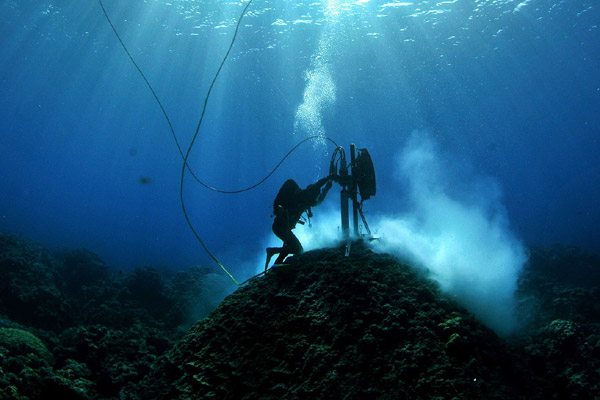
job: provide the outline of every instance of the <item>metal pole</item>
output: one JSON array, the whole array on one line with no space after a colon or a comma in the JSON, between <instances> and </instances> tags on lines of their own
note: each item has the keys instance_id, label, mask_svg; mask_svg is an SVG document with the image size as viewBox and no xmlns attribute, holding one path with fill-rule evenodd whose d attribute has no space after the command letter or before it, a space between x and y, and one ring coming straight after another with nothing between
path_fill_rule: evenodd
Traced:
<instances>
[{"instance_id":1,"label":"metal pole","mask_svg":"<svg viewBox=\"0 0 600 400\"><path fill-rule=\"evenodd\" d=\"M355 176L354 165L356 158L356 146L352 143L350 146L350 151L352 171L350 189L350 198L352 199L353 211L353 235L357 238L359 234L358 225L358 213L357 190L357 184Z\"/></svg>"},{"instance_id":2,"label":"metal pole","mask_svg":"<svg viewBox=\"0 0 600 400\"><path fill-rule=\"evenodd\" d=\"M348 197L348 191L345 187L341 192L341 219L343 238L346 239L349 237L349 220Z\"/></svg>"},{"instance_id":3,"label":"metal pole","mask_svg":"<svg viewBox=\"0 0 600 400\"><path fill-rule=\"evenodd\" d=\"M342 157L340 161L340 169L339 173L340 177L340 185L342 186L341 197L341 216L342 234L344 239L348 239L349 235L349 216L348 201L349 195L348 186L350 182L350 177L348 173L348 169L346 164L346 160L342 151Z\"/></svg>"}]
</instances>

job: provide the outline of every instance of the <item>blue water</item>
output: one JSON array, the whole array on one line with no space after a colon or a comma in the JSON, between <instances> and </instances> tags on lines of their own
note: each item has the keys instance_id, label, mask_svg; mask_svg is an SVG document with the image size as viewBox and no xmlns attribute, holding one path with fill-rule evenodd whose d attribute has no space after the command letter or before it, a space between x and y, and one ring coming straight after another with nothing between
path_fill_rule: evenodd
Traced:
<instances>
[{"instance_id":1,"label":"blue water","mask_svg":"<svg viewBox=\"0 0 600 400\"><path fill-rule=\"evenodd\" d=\"M456 171L445 183L465 202L478 197L477 185L468 185L471 180L490 182L514 235L527 245L559 242L598 251L600 247L600 7L592 0L554 1L393 1L375 0L303 2L254 0L241 24L238 38L213 90L197 140L188 162L205 183L227 190L243 188L260 180L295 143L310 135L328 136L347 148L351 142L368 149L374 161L378 180L378 195L364 204L369 217L400 214L409 207L408 184L398 171L397 158L411 136L428 136L442 156L441 168ZM150 91L125 54L95 0L29 2L5 0L0 5L0 231L15 232L51 247L90 247L112 266L163 265L182 267L194 264L214 265L189 230L180 208L179 185L182 161L165 120ZM116 28L163 103L184 150L192 138L209 85L229 44L244 2L212 0L104 0L104 5ZM184 197L191 221L209 248L235 273L243 274L241 264L261 256L271 235L271 203L281 183L292 177L303 187L327 174L332 146L315 141L298 149L265 184L237 196L208 192L186 175ZM333 188L326 209L336 211L338 191Z\"/></svg>"}]
</instances>

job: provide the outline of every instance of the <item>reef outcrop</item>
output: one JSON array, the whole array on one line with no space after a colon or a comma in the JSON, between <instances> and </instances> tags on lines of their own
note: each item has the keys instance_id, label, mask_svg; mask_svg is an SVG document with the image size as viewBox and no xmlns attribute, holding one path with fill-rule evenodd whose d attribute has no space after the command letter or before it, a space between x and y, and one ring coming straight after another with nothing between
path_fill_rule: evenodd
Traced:
<instances>
[{"instance_id":1,"label":"reef outcrop","mask_svg":"<svg viewBox=\"0 0 600 400\"><path fill-rule=\"evenodd\" d=\"M205 320L193 326L189 333L163 358L160 366L149 380L143 398L170 399L214 398L219 399L431 399L435 398L480 399L533 398L529 373L521 368L503 341L466 311L441 294L436 285L409 266L390 256L376 254L356 244L350 256L346 258L341 249L318 250L294 257L290 264L274 268L265 276L253 280L230 296Z\"/></svg>"}]
</instances>

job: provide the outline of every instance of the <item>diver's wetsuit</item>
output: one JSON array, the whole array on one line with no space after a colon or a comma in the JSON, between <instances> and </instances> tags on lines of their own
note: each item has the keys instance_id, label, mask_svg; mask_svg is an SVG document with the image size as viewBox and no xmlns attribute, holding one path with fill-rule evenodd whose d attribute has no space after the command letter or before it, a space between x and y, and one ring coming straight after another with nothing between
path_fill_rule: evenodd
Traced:
<instances>
[{"instance_id":1,"label":"diver's wetsuit","mask_svg":"<svg viewBox=\"0 0 600 400\"><path fill-rule=\"evenodd\" d=\"M279 248L267 248L267 260L265 266L265 271L273 254L280 253L274 264L281 264L289 254L299 254L303 252L302 245L292 231L295 227L304 212L321 203L332 185L331 180L326 176L315 183L310 185L305 189L301 190L294 181L290 180L286 181L281 189L288 187L289 193L281 200L279 193L274 203L274 210L275 218L272 228L275 235L283 241L283 247ZM325 188L321 189L326 184Z\"/></svg>"}]
</instances>

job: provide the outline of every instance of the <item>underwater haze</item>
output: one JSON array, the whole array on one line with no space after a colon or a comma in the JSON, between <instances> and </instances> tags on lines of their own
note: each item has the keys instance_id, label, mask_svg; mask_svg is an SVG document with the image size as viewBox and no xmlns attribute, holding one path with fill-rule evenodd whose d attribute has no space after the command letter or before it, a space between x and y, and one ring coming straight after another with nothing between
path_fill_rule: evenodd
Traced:
<instances>
[{"instance_id":1,"label":"underwater haze","mask_svg":"<svg viewBox=\"0 0 600 400\"><path fill-rule=\"evenodd\" d=\"M560 243L598 252L600 245L600 6L593 0L399 1L380 0L324 1L253 0L242 20L235 43L213 87L197 137L187 159L192 170L206 184L224 190L239 190L260 181L294 145L313 134L321 138L301 145L262 186L239 194L221 194L205 189L186 173L182 193L191 223L207 246L240 281L252 275L263 260L265 245L279 243L271 232L271 204L281 184L290 177L303 187L327 175L333 148L326 136L348 149L350 142L370 151L377 177L377 195L363 204L372 230L385 241L386 234L403 241L393 245L441 275L466 252L479 252L473 262L489 259L490 252L508 264L500 281L510 294L529 245ZM110 265L126 270L141 265L184 267L199 264L215 266L189 229L180 205L182 158L161 109L112 30L97 0L4 1L0 3L0 231L17 233L47 246L92 249ZM246 2L211 0L102 0L109 18L165 108L184 154L192 140L209 86L228 48ZM339 231L339 187L334 186L325 204L314 209L313 232ZM447 256L448 247L459 251L437 270L436 263ZM426 160L418 169L410 161L415 153ZM451 287L468 285L441 279Z\"/></svg>"}]
</instances>

